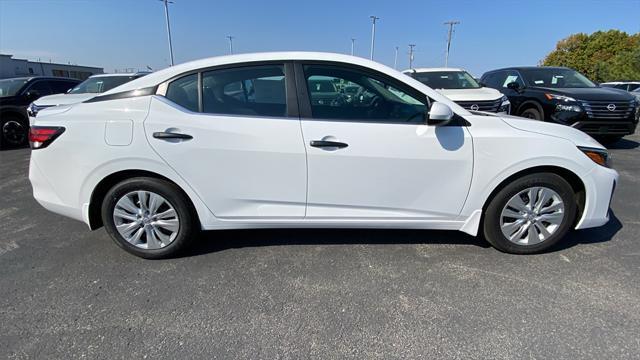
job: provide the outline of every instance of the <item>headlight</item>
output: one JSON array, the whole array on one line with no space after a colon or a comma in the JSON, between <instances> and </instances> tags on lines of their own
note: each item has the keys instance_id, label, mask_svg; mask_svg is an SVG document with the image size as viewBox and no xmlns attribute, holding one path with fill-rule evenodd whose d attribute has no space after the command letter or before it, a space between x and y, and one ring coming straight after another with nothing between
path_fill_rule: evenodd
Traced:
<instances>
[{"instance_id":1,"label":"headlight","mask_svg":"<svg viewBox=\"0 0 640 360\"><path fill-rule=\"evenodd\" d=\"M567 96L554 94L546 93L545 92L545 97L549 100L555 100L567 102L574 102L577 101L573 98Z\"/></svg>"},{"instance_id":2,"label":"headlight","mask_svg":"<svg viewBox=\"0 0 640 360\"><path fill-rule=\"evenodd\" d=\"M602 149L585 147L578 147L583 153L597 164L605 167L609 167L610 163L610 158L609 154L606 150Z\"/></svg>"},{"instance_id":3,"label":"headlight","mask_svg":"<svg viewBox=\"0 0 640 360\"><path fill-rule=\"evenodd\" d=\"M37 111L36 106L34 103L31 103L27 108L27 113L29 117L34 117L37 115Z\"/></svg>"},{"instance_id":4,"label":"headlight","mask_svg":"<svg viewBox=\"0 0 640 360\"><path fill-rule=\"evenodd\" d=\"M510 105L511 105L509 100L506 96L502 95L504 96L501 99L501 104L499 108L498 109L498 113L505 113L509 114L510 112Z\"/></svg>"}]
</instances>

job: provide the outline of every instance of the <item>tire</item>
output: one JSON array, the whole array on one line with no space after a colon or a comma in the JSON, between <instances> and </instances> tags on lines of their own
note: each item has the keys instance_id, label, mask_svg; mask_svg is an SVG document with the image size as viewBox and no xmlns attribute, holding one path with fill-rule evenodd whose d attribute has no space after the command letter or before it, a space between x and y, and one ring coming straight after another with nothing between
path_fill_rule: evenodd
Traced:
<instances>
[{"instance_id":1,"label":"tire","mask_svg":"<svg viewBox=\"0 0 640 360\"><path fill-rule=\"evenodd\" d=\"M541 112L536 108L528 108L523 111L520 114L521 117L524 117L529 119L542 121L543 120L543 116Z\"/></svg>"},{"instance_id":2,"label":"tire","mask_svg":"<svg viewBox=\"0 0 640 360\"><path fill-rule=\"evenodd\" d=\"M604 145L612 145L616 143L621 140L624 136L622 135L601 135L593 137L599 142Z\"/></svg>"},{"instance_id":3,"label":"tire","mask_svg":"<svg viewBox=\"0 0 640 360\"><path fill-rule=\"evenodd\" d=\"M26 122L18 116L14 115L4 115L0 120L0 149L22 147L26 146L28 139L28 132L29 130L28 121Z\"/></svg>"},{"instance_id":4,"label":"tire","mask_svg":"<svg viewBox=\"0 0 640 360\"><path fill-rule=\"evenodd\" d=\"M103 223L107 231L116 244L128 252L140 257L148 259L157 259L173 257L181 253L198 235L200 228L196 213L191 203L179 188L175 185L166 181L154 178L139 177L122 181L111 188L107 193L103 201L101 211Z\"/></svg>"},{"instance_id":5,"label":"tire","mask_svg":"<svg viewBox=\"0 0 640 360\"><path fill-rule=\"evenodd\" d=\"M551 173L538 173L524 176L515 180L500 190L490 201L484 214L483 229L484 237L492 246L501 251L513 254L529 254L538 253L548 249L564 237L571 228L576 218L577 208L575 194L571 186L561 176ZM529 193L538 200L531 206ZM522 204L526 207L524 211L516 211ZM506 234L512 236L511 241ZM528 189L535 189L532 193ZM543 200L548 197L547 202ZM508 216L518 214L513 217Z\"/></svg>"}]
</instances>

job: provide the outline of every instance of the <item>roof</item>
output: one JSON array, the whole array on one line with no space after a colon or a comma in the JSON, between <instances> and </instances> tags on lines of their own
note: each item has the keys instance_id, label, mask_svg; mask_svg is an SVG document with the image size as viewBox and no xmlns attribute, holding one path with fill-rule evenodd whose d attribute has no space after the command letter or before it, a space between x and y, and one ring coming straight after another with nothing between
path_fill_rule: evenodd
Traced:
<instances>
[{"instance_id":1,"label":"roof","mask_svg":"<svg viewBox=\"0 0 640 360\"><path fill-rule=\"evenodd\" d=\"M496 69L485 72L486 73L487 73L506 70L526 70L547 69L571 69L567 67L545 66L514 66L512 67L508 67Z\"/></svg>"},{"instance_id":2,"label":"roof","mask_svg":"<svg viewBox=\"0 0 640 360\"><path fill-rule=\"evenodd\" d=\"M133 72L129 73L109 73L97 74L90 76L91 78L100 77L125 77L140 76L149 74L152 72Z\"/></svg>"},{"instance_id":3,"label":"roof","mask_svg":"<svg viewBox=\"0 0 640 360\"><path fill-rule=\"evenodd\" d=\"M417 68L404 70L403 73L413 73L432 72L457 72L466 71L463 69L459 68L443 67L439 68L433 67L435 68Z\"/></svg>"},{"instance_id":4,"label":"roof","mask_svg":"<svg viewBox=\"0 0 640 360\"><path fill-rule=\"evenodd\" d=\"M69 80L76 81L80 82L81 80L74 78L64 77L44 76L32 76L26 77L22 76L24 77L17 77L0 79L1 80L24 80L29 81L38 79L51 80Z\"/></svg>"},{"instance_id":5,"label":"roof","mask_svg":"<svg viewBox=\"0 0 640 360\"><path fill-rule=\"evenodd\" d=\"M291 51L293 52L273 52L238 54L207 58L193 61L166 68L136 79L103 93L102 96L156 86L181 74L192 71L216 66L268 61L302 61L306 60L315 61L330 61L358 65L378 71L408 84L436 101L444 103L457 110L455 111L463 114L468 112L439 93L418 81L382 64L364 58L335 53Z\"/></svg>"}]
</instances>

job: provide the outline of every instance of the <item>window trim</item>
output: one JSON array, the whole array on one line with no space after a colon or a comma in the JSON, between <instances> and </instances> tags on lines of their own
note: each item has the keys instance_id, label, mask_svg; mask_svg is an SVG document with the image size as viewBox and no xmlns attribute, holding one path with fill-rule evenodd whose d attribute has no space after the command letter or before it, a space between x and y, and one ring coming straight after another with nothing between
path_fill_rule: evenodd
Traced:
<instances>
[{"instance_id":1,"label":"window trim","mask_svg":"<svg viewBox=\"0 0 640 360\"><path fill-rule=\"evenodd\" d=\"M426 125L426 121L423 123L413 123L393 121L388 120L384 121L377 121L362 119L339 119L317 118L313 117L312 112L310 98L304 70L304 65L331 66L351 69L369 75L374 79L379 81L381 80L387 84L395 87L411 96L418 99L425 98L427 114L431 106L432 99L426 94L401 81L381 72L363 66L335 61L319 60L294 61L297 93L300 111L300 119L310 121L338 122L379 124L412 125L410 126L422 125Z\"/></svg>"}]
</instances>

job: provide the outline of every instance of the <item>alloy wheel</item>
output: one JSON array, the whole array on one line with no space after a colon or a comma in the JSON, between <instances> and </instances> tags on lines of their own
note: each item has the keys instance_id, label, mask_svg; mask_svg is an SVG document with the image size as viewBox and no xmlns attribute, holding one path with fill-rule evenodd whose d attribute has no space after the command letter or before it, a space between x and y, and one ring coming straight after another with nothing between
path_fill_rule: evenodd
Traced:
<instances>
[{"instance_id":1,"label":"alloy wheel","mask_svg":"<svg viewBox=\"0 0 640 360\"><path fill-rule=\"evenodd\" d=\"M2 135L5 141L10 144L14 146L23 144L26 139L26 130L24 126L17 121L13 120L9 120L3 124L2 129Z\"/></svg>"},{"instance_id":2,"label":"alloy wheel","mask_svg":"<svg viewBox=\"0 0 640 360\"><path fill-rule=\"evenodd\" d=\"M546 187L531 187L521 191L515 195L507 202L502 211L500 217L500 227L503 234L507 239L513 243L520 245L535 245L547 240L559 229L565 218L565 205L562 199L558 193L551 189Z\"/></svg>"},{"instance_id":3,"label":"alloy wheel","mask_svg":"<svg viewBox=\"0 0 640 360\"><path fill-rule=\"evenodd\" d=\"M140 190L131 192L124 195L117 201L113 211L113 215L114 223L119 234L129 243L139 248L148 250L164 248L174 241L178 234L180 227L180 223L178 215L171 203L161 196L153 192Z\"/></svg>"}]
</instances>

